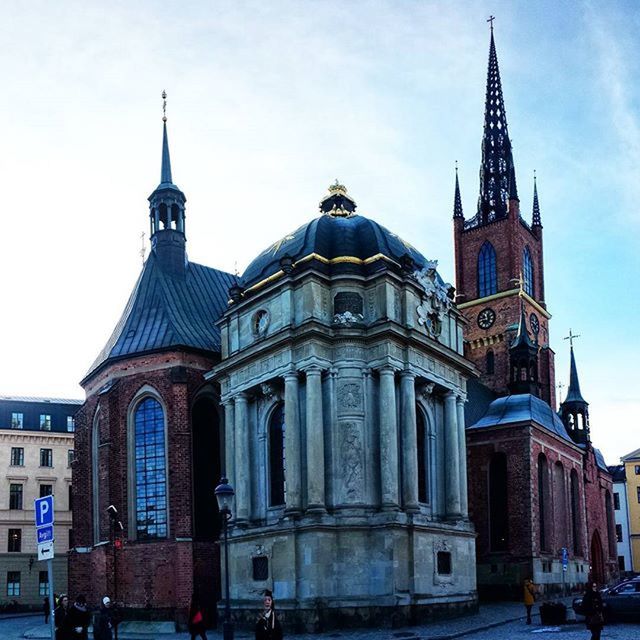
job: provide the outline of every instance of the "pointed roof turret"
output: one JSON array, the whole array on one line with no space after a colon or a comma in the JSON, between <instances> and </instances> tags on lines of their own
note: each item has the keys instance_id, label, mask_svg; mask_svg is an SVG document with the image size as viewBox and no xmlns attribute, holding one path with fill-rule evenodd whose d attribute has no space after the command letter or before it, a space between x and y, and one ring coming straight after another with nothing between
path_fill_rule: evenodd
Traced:
<instances>
[{"instance_id":1,"label":"pointed roof turret","mask_svg":"<svg viewBox=\"0 0 640 640\"><path fill-rule=\"evenodd\" d=\"M166 116L163 116L163 133L162 154L161 177L160 184L172 184L172 178L170 156L167 131Z\"/></svg>"},{"instance_id":2,"label":"pointed roof turret","mask_svg":"<svg viewBox=\"0 0 640 640\"><path fill-rule=\"evenodd\" d=\"M537 186L537 178L534 170L534 184L533 207L533 211L532 222L533 226L537 226L541 227L541 217L538 197Z\"/></svg>"},{"instance_id":3,"label":"pointed roof turret","mask_svg":"<svg viewBox=\"0 0 640 640\"><path fill-rule=\"evenodd\" d=\"M515 338L511 345L510 349L520 348L524 347L528 349L532 348L538 350L535 344L530 337L526 325L526 315L522 298L521 299L521 307L517 333Z\"/></svg>"},{"instance_id":4,"label":"pointed roof turret","mask_svg":"<svg viewBox=\"0 0 640 640\"><path fill-rule=\"evenodd\" d=\"M520 315L517 333L509 349L510 373L510 379L508 387L511 394L519 394L526 393L539 396L540 387L538 377L538 346L530 337L526 325L526 317L522 287L523 282L520 276Z\"/></svg>"},{"instance_id":5,"label":"pointed roof turret","mask_svg":"<svg viewBox=\"0 0 640 640\"><path fill-rule=\"evenodd\" d=\"M518 199L511 143L509 138L507 122L492 24L491 33L486 92L484 128L482 144L482 160L480 172L480 193L478 205L478 223L483 224L507 216L509 199Z\"/></svg>"},{"instance_id":6,"label":"pointed roof turret","mask_svg":"<svg viewBox=\"0 0 640 640\"><path fill-rule=\"evenodd\" d=\"M570 381L566 397L560 406L559 414L565 425L569 434L576 443L583 444L587 443L590 439L590 430L588 404L584 399L581 393L576 364L573 345L573 340L580 336L573 334L570 329L569 335L566 339L570 340Z\"/></svg>"},{"instance_id":7,"label":"pointed roof turret","mask_svg":"<svg viewBox=\"0 0 640 640\"><path fill-rule=\"evenodd\" d=\"M579 402L587 404L582 395L581 394L576 363L575 359L573 346L571 344L570 351L570 380L566 398L563 403L574 402Z\"/></svg>"},{"instance_id":8,"label":"pointed roof turret","mask_svg":"<svg viewBox=\"0 0 640 640\"><path fill-rule=\"evenodd\" d=\"M454 211L453 218L459 218L464 219L459 183L457 162L456 161L455 172L455 182L454 205Z\"/></svg>"}]
</instances>

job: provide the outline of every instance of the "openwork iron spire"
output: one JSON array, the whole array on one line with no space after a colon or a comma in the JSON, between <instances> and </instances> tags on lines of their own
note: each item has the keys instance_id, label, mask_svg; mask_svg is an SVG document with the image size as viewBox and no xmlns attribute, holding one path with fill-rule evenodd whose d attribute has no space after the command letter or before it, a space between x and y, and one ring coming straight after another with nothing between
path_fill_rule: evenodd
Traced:
<instances>
[{"instance_id":1,"label":"openwork iron spire","mask_svg":"<svg viewBox=\"0 0 640 640\"><path fill-rule=\"evenodd\" d=\"M464 218L460 192L457 163L456 162L455 173L455 183L454 206L454 218Z\"/></svg>"},{"instance_id":2,"label":"openwork iron spire","mask_svg":"<svg viewBox=\"0 0 640 640\"><path fill-rule=\"evenodd\" d=\"M541 226L541 217L538 197L537 186L537 179L534 171L534 184L533 207L533 213L532 222L533 226Z\"/></svg>"},{"instance_id":3,"label":"openwork iron spire","mask_svg":"<svg viewBox=\"0 0 640 640\"><path fill-rule=\"evenodd\" d=\"M478 207L478 223L483 224L507 216L509 200L518 198L511 144L509 137L498 63L492 24L488 68L486 96L484 130L482 144L482 160L480 172L480 193Z\"/></svg>"}]
</instances>

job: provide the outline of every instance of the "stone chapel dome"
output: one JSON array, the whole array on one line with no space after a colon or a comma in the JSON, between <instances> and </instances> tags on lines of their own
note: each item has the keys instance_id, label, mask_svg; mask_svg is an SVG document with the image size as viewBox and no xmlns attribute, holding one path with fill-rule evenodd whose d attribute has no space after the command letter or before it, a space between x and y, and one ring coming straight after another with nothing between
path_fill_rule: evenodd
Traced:
<instances>
[{"instance_id":1,"label":"stone chapel dome","mask_svg":"<svg viewBox=\"0 0 640 640\"><path fill-rule=\"evenodd\" d=\"M244 291L257 289L285 274L308 265L332 274L343 273L360 273L364 275L386 268L405 269L411 271L423 268L429 261L409 243L373 220L355 213L356 203L347 193L347 189L337 182L329 188L329 194L320 203L321 214L271 245L251 262L242 276L241 285Z\"/></svg>"}]
</instances>

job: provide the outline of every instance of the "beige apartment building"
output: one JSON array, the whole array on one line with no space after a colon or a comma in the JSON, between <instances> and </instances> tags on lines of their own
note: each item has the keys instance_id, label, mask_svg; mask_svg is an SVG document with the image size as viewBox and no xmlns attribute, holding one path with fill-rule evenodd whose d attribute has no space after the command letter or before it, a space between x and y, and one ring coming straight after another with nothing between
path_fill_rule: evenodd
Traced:
<instances>
[{"instance_id":1,"label":"beige apartment building","mask_svg":"<svg viewBox=\"0 0 640 640\"><path fill-rule=\"evenodd\" d=\"M0 477L3 483L0 492L0 608L12 603L21 608L40 607L48 593L47 562L38 562L36 535L34 520L34 499L53 493L55 512L53 578L54 593L67 592L67 553L73 542L71 510L71 489L75 423L74 415L83 402L76 400L0 396Z\"/></svg>"}]
</instances>

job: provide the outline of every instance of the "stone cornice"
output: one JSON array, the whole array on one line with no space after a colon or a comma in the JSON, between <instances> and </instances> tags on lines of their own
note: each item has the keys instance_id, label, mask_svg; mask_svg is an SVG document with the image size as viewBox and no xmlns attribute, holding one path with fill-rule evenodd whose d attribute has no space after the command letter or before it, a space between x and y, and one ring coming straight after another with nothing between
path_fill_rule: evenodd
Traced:
<instances>
[{"instance_id":1,"label":"stone cornice","mask_svg":"<svg viewBox=\"0 0 640 640\"><path fill-rule=\"evenodd\" d=\"M60 445L62 444L73 445L74 439L74 433L42 431L44 432L16 430L0 430L0 446L2 443L11 444L43 444Z\"/></svg>"}]
</instances>

